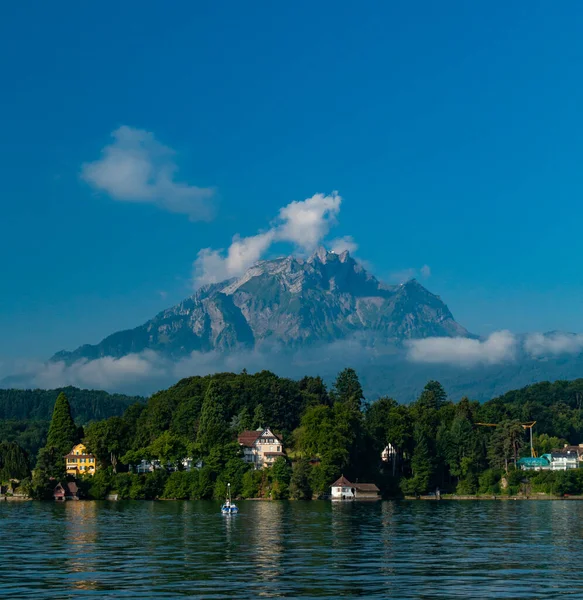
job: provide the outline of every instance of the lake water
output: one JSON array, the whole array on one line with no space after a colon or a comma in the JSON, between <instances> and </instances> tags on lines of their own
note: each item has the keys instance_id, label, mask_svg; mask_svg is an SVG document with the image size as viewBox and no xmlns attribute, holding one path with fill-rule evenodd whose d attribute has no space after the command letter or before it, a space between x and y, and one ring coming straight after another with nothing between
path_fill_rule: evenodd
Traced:
<instances>
[{"instance_id":1,"label":"lake water","mask_svg":"<svg viewBox=\"0 0 583 600\"><path fill-rule=\"evenodd\" d=\"M214 502L68 502L63 504L32 502L22 503L0 503L0 598L74 598L88 596L99 598L333 598L346 597L411 599L424 598L583 598L583 501L473 501L345 503L315 502L239 502L241 512L235 516L222 516Z\"/></svg>"}]
</instances>

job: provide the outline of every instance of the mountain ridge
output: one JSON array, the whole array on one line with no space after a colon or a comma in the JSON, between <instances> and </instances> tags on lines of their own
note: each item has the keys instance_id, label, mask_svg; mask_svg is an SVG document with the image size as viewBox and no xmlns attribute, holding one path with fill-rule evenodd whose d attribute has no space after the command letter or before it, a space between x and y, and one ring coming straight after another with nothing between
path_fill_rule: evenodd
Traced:
<instances>
[{"instance_id":1,"label":"mountain ridge","mask_svg":"<svg viewBox=\"0 0 583 600\"><path fill-rule=\"evenodd\" d=\"M193 352L225 352L263 348L275 344L291 349L345 339L355 334L364 334L387 343L400 343L406 340L435 336L456 337L475 337L457 323L445 303L414 279L398 285L386 285L373 276L346 251L338 254L320 247L307 259L290 256L257 262L241 276L203 286L186 299L135 328L116 332L94 345L86 344L72 351L58 351L50 360L70 364L79 360L92 360L109 356L116 358L152 349L171 358L181 358Z\"/></svg>"}]
</instances>

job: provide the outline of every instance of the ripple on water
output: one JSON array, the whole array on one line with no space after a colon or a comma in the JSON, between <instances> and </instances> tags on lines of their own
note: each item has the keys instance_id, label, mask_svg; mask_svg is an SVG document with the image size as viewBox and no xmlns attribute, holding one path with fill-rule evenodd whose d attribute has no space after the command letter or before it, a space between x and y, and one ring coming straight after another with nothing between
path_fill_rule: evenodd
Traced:
<instances>
[{"instance_id":1,"label":"ripple on water","mask_svg":"<svg viewBox=\"0 0 583 600\"><path fill-rule=\"evenodd\" d=\"M0 503L0 597L73 599L84 595L99 598L328 598L351 597L413 599L424 598L559 598L563 596L583 598L583 582L580 574L583 502L449 502L434 503L422 502L335 503L317 502L240 502L241 513L234 517L223 517L214 502L134 502Z\"/></svg>"}]
</instances>

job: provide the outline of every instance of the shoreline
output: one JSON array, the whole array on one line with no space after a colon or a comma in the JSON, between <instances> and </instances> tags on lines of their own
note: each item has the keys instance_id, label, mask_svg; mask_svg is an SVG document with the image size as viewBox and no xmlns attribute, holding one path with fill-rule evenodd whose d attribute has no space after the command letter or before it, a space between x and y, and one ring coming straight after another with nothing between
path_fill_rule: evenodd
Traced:
<instances>
[{"instance_id":1,"label":"shoreline","mask_svg":"<svg viewBox=\"0 0 583 600\"><path fill-rule=\"evenodd\" d=\"M409 501L414 501L418 500L423 501L501 501L536 501L541 500L545 501L558 500L564 501L575 500L583 500L583 495L560 496L541 493L527 496L490 495L465 495L443 494L440 499L435 496L422 495L417 497L413 496L406 496L402 499Z\"/></svg>"}]
</instances>

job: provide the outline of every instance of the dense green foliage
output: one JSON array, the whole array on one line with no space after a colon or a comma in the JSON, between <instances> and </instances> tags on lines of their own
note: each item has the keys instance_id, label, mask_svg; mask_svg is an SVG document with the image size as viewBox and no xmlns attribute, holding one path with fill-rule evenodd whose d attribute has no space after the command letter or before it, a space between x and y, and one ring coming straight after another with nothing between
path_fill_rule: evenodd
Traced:
<instances>
[{"instance_id":1,"label":"dense green foliage","mask_svg":"<svg viewBox=\"0 0 583 600\"><path fill-rule=\"evenodd\" d=\"M0 482L4 482L13 479L21 480L30 477L30 470L28 462L28 457L26 453L18 444L10 442L0 442Z\"/></svg>"},{"instance_id":2,"label":"dense green foliage","mask_svg":"<svg viewBox=\"0 0 583 600\"><path fill-rule=\"evenodd\" d=\"M533 493L552 488L553 493L575 493L583 477L568 473L527 473L515 470L516 460L530 454L529 438L521 423L536 420L533 441L538 455L569 444L583 443L583 380L536 384L481 404L465 398L454 404L438 382L429 381L415 402L405 406L387 396L367 405L357 375L351 368L340 373L329 392L320 378L307 377L295 382L266 371L252 375L227 373L185 379L168 389L156 393L146 402L129 405L124 414L91 423L81 432L73 421L62 398L56 403L47 444L39 453L32 487L40 497L54 481L64 479L62 449L81 439L97 457L99 469L96 475L84 484L87 495L98 498L114 492L123 498L224 498L229 482L234 496L307 499L327 493L332 482L341 474L352 480L375 482L385 495L421 494L436 490L465 494L488 494ZM241 449L236 439L240 431L268 426L282 437L288 458L279 458L270 469L256 471L243 461ZM145 475L130 471L143 460L156 461L157 469ZM202 468L183 471L183 458L202 462ZM392 448L387 461L380 460L385 447ZM478 423L496 424L489 428Z\"/></svg>"},{"instance_id":3,"label":"dense green foliage","mask_svg":"<svg viewBox=\"0 0 583 600\"><path fill-rule=\"evenodd\" d=\"M46 442L46 437L49 429L50 421L10 420L0 421L0 440L8 442L16 442L31 457L36 456L39 450Z\"/></svg>"},{"instance_id":4,"label":"dense green foliage","mask_svg":"<svg viewBox=\"0 0 583 600\"><path fill-rule=\"evenodd\" d=\"M40 449L45 443L56 399L60 393L65 393L69 401L72 415L77 425L84 425L92 421L102 420L114 415L121 416L130 404L144 401L139 397L132 397L95 390L84 390L69 386L69 387L50 390L39 390L0 389L0 441L9 441L18 443L31 457L35 457Z\"/></svg>"},{"instance_id":5,"label":"dense green foliage","mask_svg":"<svg viewBox=\"0 0 583 600\"><path fill-rule=\"evenodd\" d=\"M60 393L64 393L69 400L73 417L77 423L84 424L94 420L99 420L115 415L121 415L126 408L132 404L143 399L138 397L132 397L119 394L110 394L104 391L80 389L71 386L63 388L48 390L40 390L0 389L0 420L18 420L47 421L51 419L56 399Z\"/></svg>"},{"instance_id":6,"label":"dense green foliage","mask_svg":"<svg viewBox=\"0 0 583 600\"><path fill-rule=\"evenodd\" d=\"M67 454L77 442L79 435L79 431L72 417L71 412L70 405L66 396L62 391L57 398L55 404L52 417L47 436L46 446L55 449L63 455Z\"/></svg>"}]
</instances>

